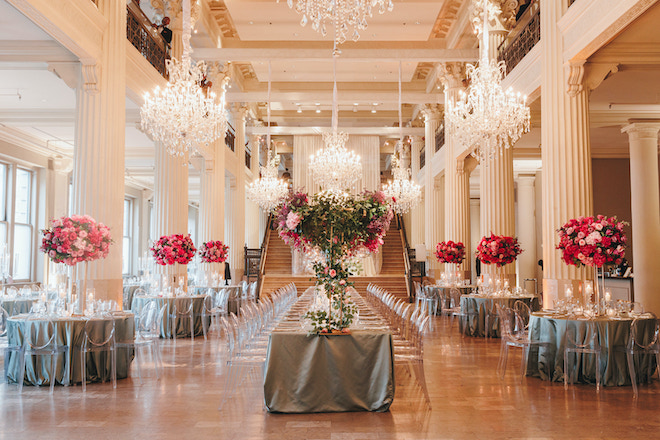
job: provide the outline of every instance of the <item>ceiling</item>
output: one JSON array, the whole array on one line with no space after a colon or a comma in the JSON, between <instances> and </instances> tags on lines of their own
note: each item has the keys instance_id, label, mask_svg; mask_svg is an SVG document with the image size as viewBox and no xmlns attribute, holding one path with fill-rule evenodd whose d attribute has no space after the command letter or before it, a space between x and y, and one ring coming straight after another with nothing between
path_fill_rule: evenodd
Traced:
<instances>
[{"instance_id":1,"label":"ceiling","mask_svg":"<svg viewBox=\"0 0 660 440\"><path fill-rule=\"evenodd\" d=\"M232 62L232 86L228 93L230 100L247 103L252 118L265 120L270 62L272 124L282 127L330 127L331 121L332 87L333 74L332 39L300 25L300 15L288 8L285 0L203 0L205 4L192 41L196 56L221 62L231 54L242 59ZM404 124L416 117L415 124L421 126L419 107L423 103L441 103L444 99L434 72L437 63L460 55L464 59L475 50L477 43L467 19L468 0L433 0L394 1L394 12L373 16L358 42L345 42L336 63L340 127L369 127L377 133L379 128L398 126L398 94L399 62L401 69ZM24 133L25 137L42 143L58 154L71 155L74 135L75 93L45 62L9 62L0 60L0 129L7 127ZM616 63L618 67L590 94L592 150L595 156L618 157L627 155L627 138L619 132L629 116L660 118L660 61L647 57L640 61L641 53L627 53ZM153 144L137 127L139 119L137 106L127 99L126 166L130 182L149 187L153 180ZM591 57L590 62L603 62L619 53L611 49L623 44L646 48L660 45L657 24L660 20L660 4L656 4L631 26ZM0 0L0 44L27 44L46 41L56 45L48 35L4 0ZM516 145L515 156L524 170L540 157L540 102L531 102L533 130ZM148 1L142 0L146 15L154 16ZM283 135L281 139L290 142L291 136Z\"/></svg>"}]
</instances>

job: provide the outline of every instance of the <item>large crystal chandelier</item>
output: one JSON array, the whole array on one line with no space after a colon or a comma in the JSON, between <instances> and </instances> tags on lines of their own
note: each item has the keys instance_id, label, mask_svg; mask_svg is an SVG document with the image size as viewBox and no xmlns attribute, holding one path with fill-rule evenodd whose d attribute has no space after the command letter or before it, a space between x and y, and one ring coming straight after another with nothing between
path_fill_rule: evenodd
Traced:
<instances>
[{"instance_id":1,"label":"large crystal chandelier","mask_svg":"<svg viewBox=\"0 0 660 440\"><path fill-rule=\"evenodd\" d=\"M477 26L476 32L480 35L480 60L478 66L468 64L466 70L470 83L466 93L462 92L456 103L449 103L446 117L452 134L457 142L475 150L477 158L483 163L512 145L530 128L530 111L526 104L526 97L521 97L520 93L516 94L510 89L505 92L502 88L501 81L505 74L505 63L489 59L488 46L489 41L488 28L488 19L494 19L500 11L498 7L490 4L489 0L474 0L474 8L483 8L483 17L480 30Z\"/></svg>"},{"instance_id":2,"label":"large crystal chandelier","mask_svg":"<svg viewBox=\"0 0 660 440\"><path fill-rule=\"evenodd\" d=\"M349 136L343 132L338 132L338 106L336 76L336 61L337 53L336 48L333 57L333 83L332 133L323 133L323 139L325 147L310 157L309 168L316 183L320 185L322 190L339 191L347 191L361 179L362 167L359 156L352 151L348 151L345 146Z\"/></svg>"},{"instance_id":3,"label":"large crystal chandelier","mask_svg":"<svg viewBox=\"0 0 660 440\"><path fill-rule=\"evenodd\" d=\"M183 53L180 61L173 58L165 61L169 77L168 85L162 91L158 86L151 95L147 93L144 98L144 103L141 109L141 121L142 129L147 131L155 141L163 145L170 155L184 157L190 152L195 152L199 146L206 145L225 135L227 124L225 105L224 81L220 103L216 103L216 94L200 87L206 81L207 65L203 60L195 63L189 58L192 51L190 44L191 32L191 13L190 0L184 0L182 8L183 32Z\"/></svg>"},{"instance_id":4,"label":"large crystal chandelier","mask_svg":"<svg viewBox=\"0 0 660 440\"><path fill-rule=\"evenodd\" d=\"M395 153L392 158L392 169L393 179L382 189L387 197L391 198L394 211L399 214L403 214L407 212L418 204L421 198L421 189L411 178L411 172L410 168L404 166L400 159L403 149L402 105L401 86L401 79L402 73L401 62L399 62L399 77L398 81L399 97L399 109L398 107L400 139L395 148Z\"/></svg>"},{"instance_id":5,"label":"large crystal chandelier","mask_svg":"<svg viewBox=\"0 0 660 440\"><path fill-rule=\"evenodd\" d=\"M300 23L303 28L310 20L313 29L325 37L328 31L326 23L334 26L335 42L340 44L346 41L350 33L351 40L356 41L360 38L359 31L367 29L367 17L372 18L374 8L381 14L393 10L393 0L287 0L288 6L303 16Z\"/></svg>"},{"instance_id":6,"label":"large crystal chandelier","mask_svg":"<svg viewBox=\"0 0 660 440\"><path fill-rule=\"evenodd\" d=\"M266 212L270 212L276 208L288 192L288 186L286 182L278 178L278 168L280 161L279 155L275 155L271 147L270 124L271 111L270 106L271 82L271 64L269 60L267 111L267 139L268 155L266 165L260 167L261 177L250 184L246 190L247 198L251 201L258 204L261 209Z\"/></svg>"}]
</instances>

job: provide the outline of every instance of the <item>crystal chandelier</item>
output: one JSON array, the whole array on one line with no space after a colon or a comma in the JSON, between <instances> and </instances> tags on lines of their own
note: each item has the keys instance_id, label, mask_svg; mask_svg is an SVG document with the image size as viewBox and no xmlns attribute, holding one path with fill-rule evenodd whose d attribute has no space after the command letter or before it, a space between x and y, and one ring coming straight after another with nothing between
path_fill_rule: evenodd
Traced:
<instances>
[{"instance_id":1,"label":"crystal chandelier","mask_svg":"<svg viewBox=\"0 0 660 440\"><path fill-rule=\"evenodd\" d=\"M336 76L336 61L337 53L336 48L333 57L333 83L332 133L323 133L323 139L325 147L310 157L309 168L316 183L320 185L322 190L339 191L347 191L361 179L362 167L359 156L352 151L348 151L345 146L349 136L343 132L338 132L338 106Z\"/></svg>"},{"instance_id":2,"label":"crystal chandelier","mask_svg":"<svg viewBox=\"0 0 660 440\"><path fill-rule=\"evenodd\" d=\"M268 86L267 119L267 137L268 155L266 165L260 167L261 177L250 184L246 190L247 199L258 204L263 211L268 213L275 209L288 192L288 186L286 182L278 178L278 168L280 161L279 155L275 155L271 148L270 125L270 117L271 113L270 108L271 78L271 64L269 60Z\"/></svg>"},{"instance_id":3,"label":"crystal chandelier","mask_svg":"<svg viewBox=\"0 0 660 440\"><path fill-rule=\"evenodd\" d=\"M477 27L476 32L480 34L480 60L478 66L468 64L466 70L470 83L466 93L462 92L456 103L449 102L446 118L452 135L458 143L474 149L478 160L484 163L516 142L530 128L530 111L526 104L526 97L521 97L520 93L516 94L510 89L505 92L500 85L506 71L504 61L489 60L488 47L488 20L493 19L500 12L499 8L490 4L489 0L474 0L475 8L483 8L482 30Z\"/></svg>"},{"instance_id":4,"label":"crystal chandelier","mask_svg":"<svg viewBox=\"0 0 660 440\"><path fill-rule=\"evenodd\" d=\"M183 53L180 61L173 59L165 60L169 78L167 86L161 90L158 86L151 95L146 93L141 111L141 128L149 133L155 141L162 144L170 155L184 157L190 152L195 152L199 146L208 144L225 135L227 124L225 109L225 89L226 81L223 81L220 103L216 104L216 93L205 91L201 86L206 80L207 66L204 60L194 63L189 56L192 51L190 44L191 26L190 0L184 0L182 8L183 30Z\"/></svg>"},{"instance_id":5,"label":"crystal chandelier","mask_svg":"<svg viewBox=\"0 0 660 440\"><path fill-rule=\"evenodd\" d=\"M403 148L402 107L401 84L401 79L402 73L401 62L399 62L399 79L398 77L399 105L398 111L399 121L400 139L395 148L395 153L392 159L392 167L393 181L389 182L383 189L384 194L388 197L392 199L392 205L395 212L399 214L403 214L407 212L418 204L421 198L421 189L411 178L411 172L410 168L404 167L400 159Z\"/></svg>"},{"instance_id":6,"label":"crystal chandelier","mask_svg":"<svg viewBox=\"0 0 660 440\"><path fill-rule=\"evenodd\" d=\"M300 24L304 27L310 20L313 29L325 37L327 33L326 23L333 25L335 33L335 42L340 44L345 42L350 34L353 41L357 41L360 37L359 31L367 29L367 17L373 17L373 11L376 7L379 14L383 14L387 11L393 11L393 0L287 0L288 7L303 15Z\"/></svg>"}]
</instances>

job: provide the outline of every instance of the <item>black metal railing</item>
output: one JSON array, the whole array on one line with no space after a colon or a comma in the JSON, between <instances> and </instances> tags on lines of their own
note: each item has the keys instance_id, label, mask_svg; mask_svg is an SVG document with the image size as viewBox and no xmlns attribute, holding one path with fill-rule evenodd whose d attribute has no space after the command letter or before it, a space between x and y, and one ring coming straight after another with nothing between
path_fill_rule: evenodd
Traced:
<instances>
[{"instance_id":1,"label":"black metal railing","mask_svg":"<svg viewBox=\"0 0 660 440\"><path fill-rule=\"evenodd\" d=\"M423 147L420 152L420 170L424 168L425 164L425 150Z\"/></svg>"},{"instance_id":2,"label":"black metal railing","mask_svg":"<svg viewBox=\"0 0 660 440\"><path fill-rule=\"evenodd\" d=\"M540 40L540 9L538 1L534 1L523 14L514 28L509 34L498 48L498 61L505 61L506 65L506 74L510 73L515 67L532 49Z\"/></svg>"},{"instance_id":3,"label":"black metal railing","mask_svg":"<svg viewBox=\"0 0 660 440\"><path fill-rule=\"evenodd\" d=\"M246 143L245 148L245 164L246 168L251 169L252 157L250 148L248 143Z\"/></svg>"},{"instance_id":4,"label":"black metal railing","mask_svg":"<svg viewBox=\"0 0 660 440\"><path fill-rule=\"evenodd\" d=\"M435 134L435 152L437 152L444 146L445 142L445 125L441 124Z\"/></svg>"},{"instance_id":5,"label":"black metal railing","mask_svg":"<svg viewBox=\"0 0 660 440\"><path fill-rule=\"evenodd\" d=\"M414 278L420 278L420 284L425 274L425 263L416 261L415 250L410 247L408 240L404 221L402 215L397 215L396 220L402 237L404 249L404 265L406 269L405 273L409 299L412 303L414 300L414 291L415 293L413 282Z\"/></svg>"},{"instance_id":6,"label":"black metal railing","mask_svg":"<svg viewBox=\"0 0 660 440\"><path fill-rule=\"evenodd\" d=\"M246 246L245 245L244 249L245 273L247 278L248 283L255 278L259 280L261 262L262 248L251 249Z\"/></svg>"},{"instance_id":7,"label":"black metal railing","mask_svg":"<svg viewBox=\"0 0 660 440\"><path fill-rule=\"evenodd\" d=\"M166 62L169 57L166 44L160 35L154 33L152 25L150 21L135 2L132 2L127 5L127 38L133 45L144 57L161 75L167 79Z\"/></svg>"},{"instance_id":8,"label":"black metal railing","mask_svg":"<svg viewBox=\"0 0 660 440\"><path fill-rule=\"evenodd\" d=\"M234 127L230 124L228 124L228 125L225 137L225 143L228 148L232 151L235 151L235 144L236 136Z\"/></svg>"}]
</instances>

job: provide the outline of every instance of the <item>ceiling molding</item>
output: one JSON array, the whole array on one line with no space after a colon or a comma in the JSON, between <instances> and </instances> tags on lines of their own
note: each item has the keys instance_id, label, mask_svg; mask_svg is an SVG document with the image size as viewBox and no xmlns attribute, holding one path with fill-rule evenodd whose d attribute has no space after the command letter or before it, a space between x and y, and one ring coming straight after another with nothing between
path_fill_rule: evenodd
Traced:
<instances>
[{"instance_id":1,"label":"ceiling molding","mask_svg":"<svg viewBox=\"0 0 660 440\"><path fill-rule=\"evenodd\" d=\"M397 127L340 127L340 130L350 135L377 135L386 137L393 136L398 137L401 132L406 136L424 136L426 130L422 127L405 127L401 130ZM329 127L289 127L279 126L270 128L270 135L319 135L323 133L327 133L330 129ZM246 135L266 135L268 132L268 127L246 127Z\"/></svg>"},{"instance_id":2,"label":"ceiling molding","mask_svg":"<svg viewBox=\"0 0 660 440\"><path fill-rule=\"evenodd\" d=\"M35 41L17 40L2 40L0 43L0 62L77 62L78 60L72 53L54 41L49 41L39 40Z\"/></svg>"},{"instance_id":3,"label":"ceiling molding","mask_svg":"<svg viewBox=\"0 0 660 440\"><path fill-rule=\"evenodd\" d=\"M346 91L342 90L339 97L338 105L351 105L355 102L366 103L398 103L398 92L382 92L362 91L356 90ZM270 99L271 103L276 102L332 102L332 92L306 91L278 92L271 93ZM444 93L407 92L402 93L402 102L409 104L420 104L444 102ZM226 97L226 103L247 102L267 102L268 98L268 91L258 91L254 92L227 92Z\"/></svg>"}]
</instances>

